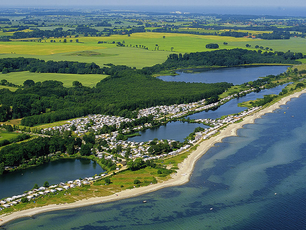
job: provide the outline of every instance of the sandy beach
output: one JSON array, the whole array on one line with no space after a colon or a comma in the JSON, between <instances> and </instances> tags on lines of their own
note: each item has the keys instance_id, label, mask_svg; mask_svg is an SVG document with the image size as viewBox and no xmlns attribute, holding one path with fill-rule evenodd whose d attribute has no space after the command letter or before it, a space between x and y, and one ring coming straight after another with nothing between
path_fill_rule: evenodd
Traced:
<instances>
[{"instance_id":1,"label":"sandy beach","mask_svg":"<svg viewBox=\"0 0 306 230\"><path fill-rule=\"evenodd\" d=\"M89 199L83 200L68 204L54 205L56 204L37 208L20 211L9 214L1 215L0 218L0 226L5 224L12 220L24 217L30 217L37 214L47 212L59 210L76 208L91 205L119 200L137 196L155 191L166 187L182 185L188 182L194 168L195 162L213 146L217 143L222 141L223 138L236 135L238 129L242 128L246 124L254 123L256 119L267 113L270 113L279 108L280 106L285 104L293 98L298 97L302 94L306 92L306 88L304 90L283 98L279 101L271 106L256 112L255 113L244 118L242 122L228 125L227 127L221 130L219 135L212 137L209 139L201 142L196 150L189 155L179 166L179 168L176 173L172 175L172 178L162 183L155 184L144 187L135 188L130 190L125 190L121 192L114 194L110 196L102 197L94 197Z\"/></svg>"}]
</instances>

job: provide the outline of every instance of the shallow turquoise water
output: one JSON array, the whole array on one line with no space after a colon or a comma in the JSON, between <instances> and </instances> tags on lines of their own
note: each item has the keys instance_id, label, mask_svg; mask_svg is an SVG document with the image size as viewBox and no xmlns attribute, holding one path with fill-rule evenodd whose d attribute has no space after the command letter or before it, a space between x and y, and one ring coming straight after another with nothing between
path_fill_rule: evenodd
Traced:
<instances>
[{"instance_id":1,"label":"shallow turquoise water","mask_svg":"<svg viewBox=\"0 0 306 230\"><path fill-rule=\"evenodd\" d=\"M238 136L226 138L220 143L211 148L197 163L190 182L182 186L168 188L134 198L76 209L46 213L34 217L17 220L5 226L6 229L177 229L296 229L305 229L306 204L305 206L306 185L305 183L306 165L306 94L297 99L294 99L282 108L264 116L253 124L248 124L238 131ZM148 203L142 203L145 199Z\"/></svg>"}]
</instances>

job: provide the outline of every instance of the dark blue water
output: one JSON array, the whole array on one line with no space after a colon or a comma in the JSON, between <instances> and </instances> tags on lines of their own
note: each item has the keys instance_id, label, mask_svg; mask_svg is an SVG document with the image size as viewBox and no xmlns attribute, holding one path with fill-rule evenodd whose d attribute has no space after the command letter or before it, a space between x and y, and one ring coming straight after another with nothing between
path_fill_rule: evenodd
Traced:
<instances>
[{"instance_id":1,"label":"dark blue water","mask_svg":"<svg viewBox=\"0 0 306 230\"><path fill-rule=\"evenodd\" d=\"M197 162L189 183L182 186L167 188L138 197L105 204L101 204L77 209L53 212L38 215L34 218L24 218L5 225L6 229L138 229L233 229L237 230L254 229L284 229L288 230L305 229L306 221L306 186L305 182L306 168L306 94L298 99L294 99L280 109L268 114L239 130L237 137L229 137L214 146ZM144 205L143 200L148 200Z\"/></svg>"},{"instance_id":2,"label":"dark blue water","mask_svg":"<svg viewBox=\"0 0 306 230\"><path fill-rule=\"evenodd\" d=\"M261 98L265 97L263 96L273 94L278 95L287 84L283 84L285 85L280 85L276 87L269 89L264 89L257 93L253 92L242 97L233 99L226 103L221 106L215 110L212 110L204 111L188 116L191 119L204 119L208 118L215 119L220 118L223 116L231 114L235 114L243 111L247 108L245 107L239 107L238 104L244 102Z\"/></svg>"},{"instance_id":3,"label":"dark blue water","mask_svg":"<svg viewBox=\"0 0 306 230\"><path fill-rule=\"evenodd\" d=\"M142 136L137 136L129 138L130 141L142 142L146 142L155 138L160 140L167 139L183 142L188 135L193 132L196 127L208 128L209 127L202 124L190 123L178 121L176 122L170 122L165 126L161 126L157 128L152 129L148 129L139 133ZM278 95L287 84L285 84L269 89L264 89L257 93L254 92L246 95L246 96L235 99L233 99L214 110L203 111L192 115L188 116L188 118L193 119L202 119L209 118L214 119L219 118L225 115L234 114L244 111L247 108L243 107L238 107L239 103L264 97L264 95L274 94Z\"/></svg>"},{"instance_id":4,"label":"dark blue water","mask_svg":"<svg viewBox=\"0 0 306 230\"><path fill-rule=\"evenodd\" d=\"M48 181L50 185L86 177L90 177L105 171L95 162L90 160L84 159L71 159L67 160L61 160L52 162L36 167L18 171L6 174L0 176L0 199L6 197L10 197L14 195L18 195L33 188L34 184L38 184L39 186L43 186L44 182Z\"/></svg>"},{"instance_id":5,"label":"dark blue water","mask_svg":"<svg viewBox=\"0 0 306 230\"><path fill-rule=\"evenodd\" d=\"M157 78L167 81L178 81L200 83L208 83L227 82L232 83L235 85L239 85L247 82L256 80L261 77L264 77L270 75L277 75L286 72L288 66L259 66L255 67L242 67L224 68L205 71L204 72L192 73L176 72L180 75L172 76L161 76ZM202 70L197 70L200 71Z\"/></svg>"},{"instance_id":6,"label":"dark blue water","mask_svg":"<svg viewBox=\"0 0 306 230\"><path fill-rule=\"evenodd\" d=\"M186 137L196 129L194 128L200 127L205 128L209 128L209 127L202 124L184 122L178 121L174 122L170 122L166 124L168 125L161 126L157 128L149 129L140 132L140 136L136 136L128 139L131 141L142 142L146 142L155 138L161 140L165 139L174 140L178 141L183 142Z\"/></svg>"}]
</instances>

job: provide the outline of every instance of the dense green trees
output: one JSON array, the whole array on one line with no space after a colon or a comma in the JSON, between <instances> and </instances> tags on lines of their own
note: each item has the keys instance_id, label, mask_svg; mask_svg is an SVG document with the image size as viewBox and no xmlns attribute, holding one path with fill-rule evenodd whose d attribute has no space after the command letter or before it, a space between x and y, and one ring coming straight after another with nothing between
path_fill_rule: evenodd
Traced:
<instances>
[{"instance_id":1,"label":"dense green trees","mask_svg":"<svg viewBox=\"0 0 306 230\"><path fill-rule=\"evenodd\" d=\"M219 45L214 43L209 43L211 44L207 44L206 47L206 48L211 49L218 49L219 47Z\"/></svg>"},{"instance_id":2,"label":"dense green trees","mask_svg":"<svg viewBox=\"0 0 306 230\"><path fill-rule=\"evenodd\" d=\"M14 138L9 139L11 140L7 140L5 139L0 141L0 147L13 143L19 142L30 138L30 135L26 134L20 134Z\"/></svg>"},{"instance_id":3,"label":"dense green trees","mask_svg":"<svg viewBox=\"0 0 306 230\"><path fill-rule=\"evenodd\" d=\"M166 82L150 76L164 70L200 66L231 66L255 63L296 63L295 59L302 58L303 54L288 52L284 53L280 52L275 53L269 52L261 53L254 51L239 49L232 50L218 50L210 52L201 52L185 54L170 54L168 59L163 64L159 64L139 70L121 65L116 66L112 64L102 68L93 63L89 63L42 61L37 59L23 58L10 58L0 59L0 71L5 68L9 71L22 71L27 70L41 72L94 73L102 73L110 76L102 80L93 88L84 87L80 82L75 81L72 88L65 88L61 82L55 81L34 82L30 80L25 81L23 89L18 89L15 93L5 89L0 89L0 120L4 121L9 119L22 118L22 125L30 126L83 116L89 114L98 113L128 117L136 117L134 110L160 105L188 103L204 99L210 102L218 101L218 96L232 85L228 83L205 84L201 83ZM112 127L105 127L106 130Z\"/></svg>"},{"instance_id":4,"label":"dense green trees","mask_svg":"<svg viewBox=\"0 0 306 230\"><path fill-rule=\"evenodd\" d=\"M200 52L185 54L170 54L166 62L159 66L160 69L179 68L193 66L224 66L228 67L241 65L245 64L264 63L284 63L289 64L300 63L294 60L303 57L303 55L298 53L294 53L289 51L285 53L280 53L266 52L262 53L260 52L242 49L233 49L231 50L219 50L208 52Z\"/></svg>"},{"instance_id":5,"label":"dense green trees","mask_svg":"<svg viewBox=\"0 0 306 230\"><path fill-rule=\"evenodd\" d=\"M127 70L117 71L111 76L99 82L95 88L90 88L78 85L78 87L64 88L61 82L53 81L38 82L33 86L22 89L12 92L4 89L0 90L0 103L4 105L0 112L1 119L4 120L12 118L22 118L22 125L32 126L36 124L52 122L82 116L93 113L98 113L123 116L128 117L134 117L137 115L133 111L139 108L144 108L164 104L168 105L173 104L187 103L218 95L232 85L228 83L206 84L197 83L167 82L148 76L142 75L133 70Z\"/></svg>"},{"instance_id":6,"label":"dense green trees","mask_svg":"<svg viewBox=\"0 0 306 230\"><path fill-rule=\"evenodd\" d=\"M83 74L102 74L104 71L99 66L94 63L85 63L66 61L61 61L57 62L53 61L47 61L31 58L26 58L21 57L17 58L6 58L0 59L0 72L5 73L11 72L26 71L42 73L60 73Z\"/></svg>"},{"instance_id":7,"label":"dense green trees","mask_svg":"<svg viewBox=\"0 0 306 230\"><path fill-rule=\"evenodd\" d=\"M66 36L74 34L73 31L63 31L63 29L61 28L57 28L53 30L44 30L36 29L32 31L28 32L15 32L12 37L13 39L28 38L40 38L47 37L45 38L54 37L54 38Z\"/></svg>"}]
</instances>

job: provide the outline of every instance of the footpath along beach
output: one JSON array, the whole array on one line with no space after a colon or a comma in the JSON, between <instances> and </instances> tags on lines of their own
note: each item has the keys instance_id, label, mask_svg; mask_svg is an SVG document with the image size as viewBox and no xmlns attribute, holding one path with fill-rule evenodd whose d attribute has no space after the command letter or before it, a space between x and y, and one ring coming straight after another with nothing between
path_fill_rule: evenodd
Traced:
<instances>
[{"instance_id":1,"label":"footpath along beach","mask_svg":"<svg viewBox=\"0 0 306 230\"><path fill-rule=\"evenodd\" d=\"M172 175L172 178L162 183L155 184L144 187L142 187L126 190L109 196L101 197L95 197L84 200L77 201L73 203L56 205L56 204L37 208L19 211L9 214L0 215L0 226L18 218L29 217L38 214L52 211L76 208L102 203L110 202L137 196L155 191L167 187L183 185L188 182L194 168L196 161L212 147L217 143L222 141L223 138L237 135L237 130L242 128L244 125L252 123L258 118L267 113L270 113L277 109L282 105L284 105L293 98L298 97L302 94L306 93L306 89L283 98L281 100L270 106L254 113L254 114L244 117L240 123L233 123L222 129L218 135L214 136L207 140L201 141L197 149L190 154L179 166L179 168L176 173Z\"/></svg>"}]
</instances>

